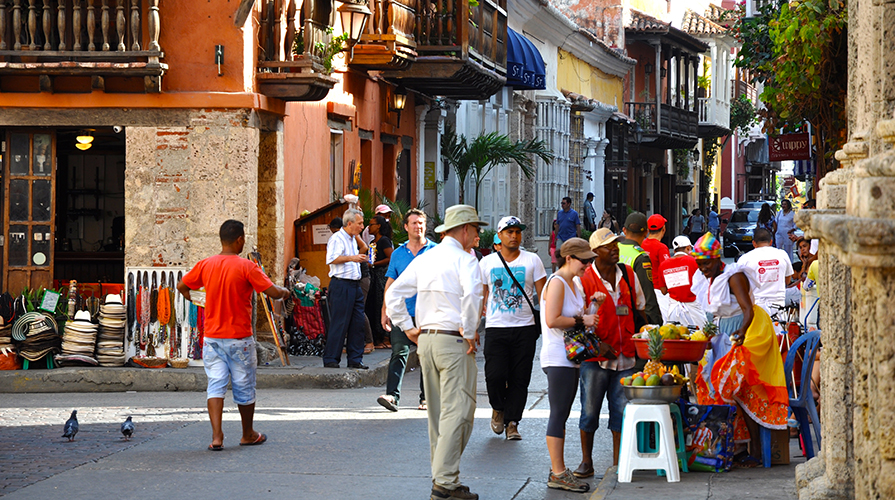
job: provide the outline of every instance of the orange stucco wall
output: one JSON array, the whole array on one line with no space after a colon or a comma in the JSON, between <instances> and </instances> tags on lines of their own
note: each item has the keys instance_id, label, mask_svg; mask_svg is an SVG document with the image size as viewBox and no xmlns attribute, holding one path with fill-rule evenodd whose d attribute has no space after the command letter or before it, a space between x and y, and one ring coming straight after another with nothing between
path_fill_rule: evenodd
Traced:
<instances>
[{"instance_id":1,"label":"orange stucco wall","mask_svg":"<svg viewBox=\"0 0 895 500\"><path fill-rule=\"evenodd\" d=\"M284 191L286 231L285 240L285 255L290 259L294 254L294 235L293 222L303 210L314 211L330 202L330 130L327 125L328 102L332 103L335 115L351 121L351 130L343 133L343 187L336 191L345 194L350 177L349 168L352 160L362 165L362 187L381 192L394 199L395 191L394 163L396 154L401 150L400 136L412 136L414 144L411 150L411 199L417 199L416 181L417 171L416 153L418 145L414 112L415 103L413 94L409 94L399 127L396 113L388 111L387 103L394 87L384 81L374 80L349 72L339 75L342 82L330 91L326 101L315 103L288 103L286 107L284 148L285 166ZM398 144L392 147L381 142L382 133L399 136ZM373 138L362 147L359 129L372 132ZM384 153L390 154L388 158L383 157Z\"/></svg>"}]
</instances>

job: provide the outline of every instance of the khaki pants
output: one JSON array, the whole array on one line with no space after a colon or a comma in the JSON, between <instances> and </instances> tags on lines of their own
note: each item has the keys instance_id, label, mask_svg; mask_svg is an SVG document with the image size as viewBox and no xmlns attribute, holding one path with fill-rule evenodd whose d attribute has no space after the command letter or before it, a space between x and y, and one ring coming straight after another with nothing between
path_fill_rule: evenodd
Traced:
<instances>
[{"instance_id":1,"label":"khaki pants","mask_svg":"<svg viewBox=\"0 0 895 500\"><path fill-rule=\"evenodd\" d=\"M474 356L466 354L468 343L461 338L444 334L421 334L418 351L428 408L428 426L432 475L434 483L448 489L455 489L459 484L459 465L461 456L472 432L476 402L476 388L477 370Z\"/></svg>"}]
</instances>

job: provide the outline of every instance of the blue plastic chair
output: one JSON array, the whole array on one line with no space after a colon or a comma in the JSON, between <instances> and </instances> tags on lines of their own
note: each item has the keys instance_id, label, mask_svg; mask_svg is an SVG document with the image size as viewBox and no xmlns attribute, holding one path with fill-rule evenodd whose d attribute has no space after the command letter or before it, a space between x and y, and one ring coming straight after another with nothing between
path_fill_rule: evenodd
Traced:
<instances>
[{"instance_id":1,"label":"blue plastic chair","mask_svg":"<svg viewBox=\"0 0 895 500\"><path fill-rule=\"evenodd\" d=\"M803 330L803 334L807 334L808 332L808 324L807 319L811 314L815 308L816 307L818 307L819 302L820 298L814 300L814 302L809 309L806 315L806 320L804 325L802 325Z\"/></svg>"},{"instance_id":2,"label":"blue plastic chair","mask_svg":"<svg viewBox=\"0 0 895 500\"><path fill-rule=\"evenodd\" d=\"M798 422L806 456L809 460L815 456L809 426L813 424L814 434L816 439L817 447L821 448L821 424L817 412L811 388L811 376L821 335L820 330L816 330L802 336L794 342L788 353L784 366L787 388L790 398L790 407ZM802 365L800 394L796 395L793 390L792 369L798 350L803 344L805 348Z\"/></svg>"}]
</instances>

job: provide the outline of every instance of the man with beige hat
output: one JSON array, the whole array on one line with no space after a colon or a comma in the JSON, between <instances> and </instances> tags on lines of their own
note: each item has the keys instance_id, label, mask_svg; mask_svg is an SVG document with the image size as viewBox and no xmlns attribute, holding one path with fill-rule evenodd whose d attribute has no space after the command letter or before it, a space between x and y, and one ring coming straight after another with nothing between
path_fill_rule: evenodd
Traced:
<instances>
[{"instance_id":1,"label":"man with beige hat","mask_svg":"<svg viewBox=\"0 0 895 500\"><path fill-rule=\"evenodd\" d=\"M416 258L390 286L385 297L387 312L393 323L404 331L409 339L417 343L428 408L428 426L433 484L431 500L454 499L475 500L479 497L459 482L459 460L472 432L475 407L477 367L475 362L478 340L476 329L482 311L483 283L476 258L469 253L479 233L479 227L488 224L480 220L474 208L467 205L455 205L446 210L444 223L434 229L443 235L442 243ZM416 327L407 310L405 300L417 295Z\"/></svg>"}]
</instances>

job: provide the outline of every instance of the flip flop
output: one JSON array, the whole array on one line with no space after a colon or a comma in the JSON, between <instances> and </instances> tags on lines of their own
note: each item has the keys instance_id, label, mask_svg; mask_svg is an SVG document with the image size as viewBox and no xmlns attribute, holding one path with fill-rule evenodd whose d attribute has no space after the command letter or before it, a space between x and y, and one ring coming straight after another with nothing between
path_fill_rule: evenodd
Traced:
<instances>
[{"instance_id":1,"label":"flip flop","mask_svg":"<svg viewBox=\"0 0 895 500\"><path fill-rule=\"evenodd\" d=\"M259 433L259 434L255 441L254 441L250 443L244 443L240 442L239 445L242 446L250 446L259 445L265 443L267 439L266 435L262 433Z\"/></svg>"},{"instance_id":2,"label":"flip flop","mask_svg":"<svg viewBox=\"0 0 895 500\"><path fill-rule=\"evenodd\" d=\"M210 444L208 447L208 450L211 451L221 451L224 449L223 444L219 445Z\"/></svg>"}]
</instances>

